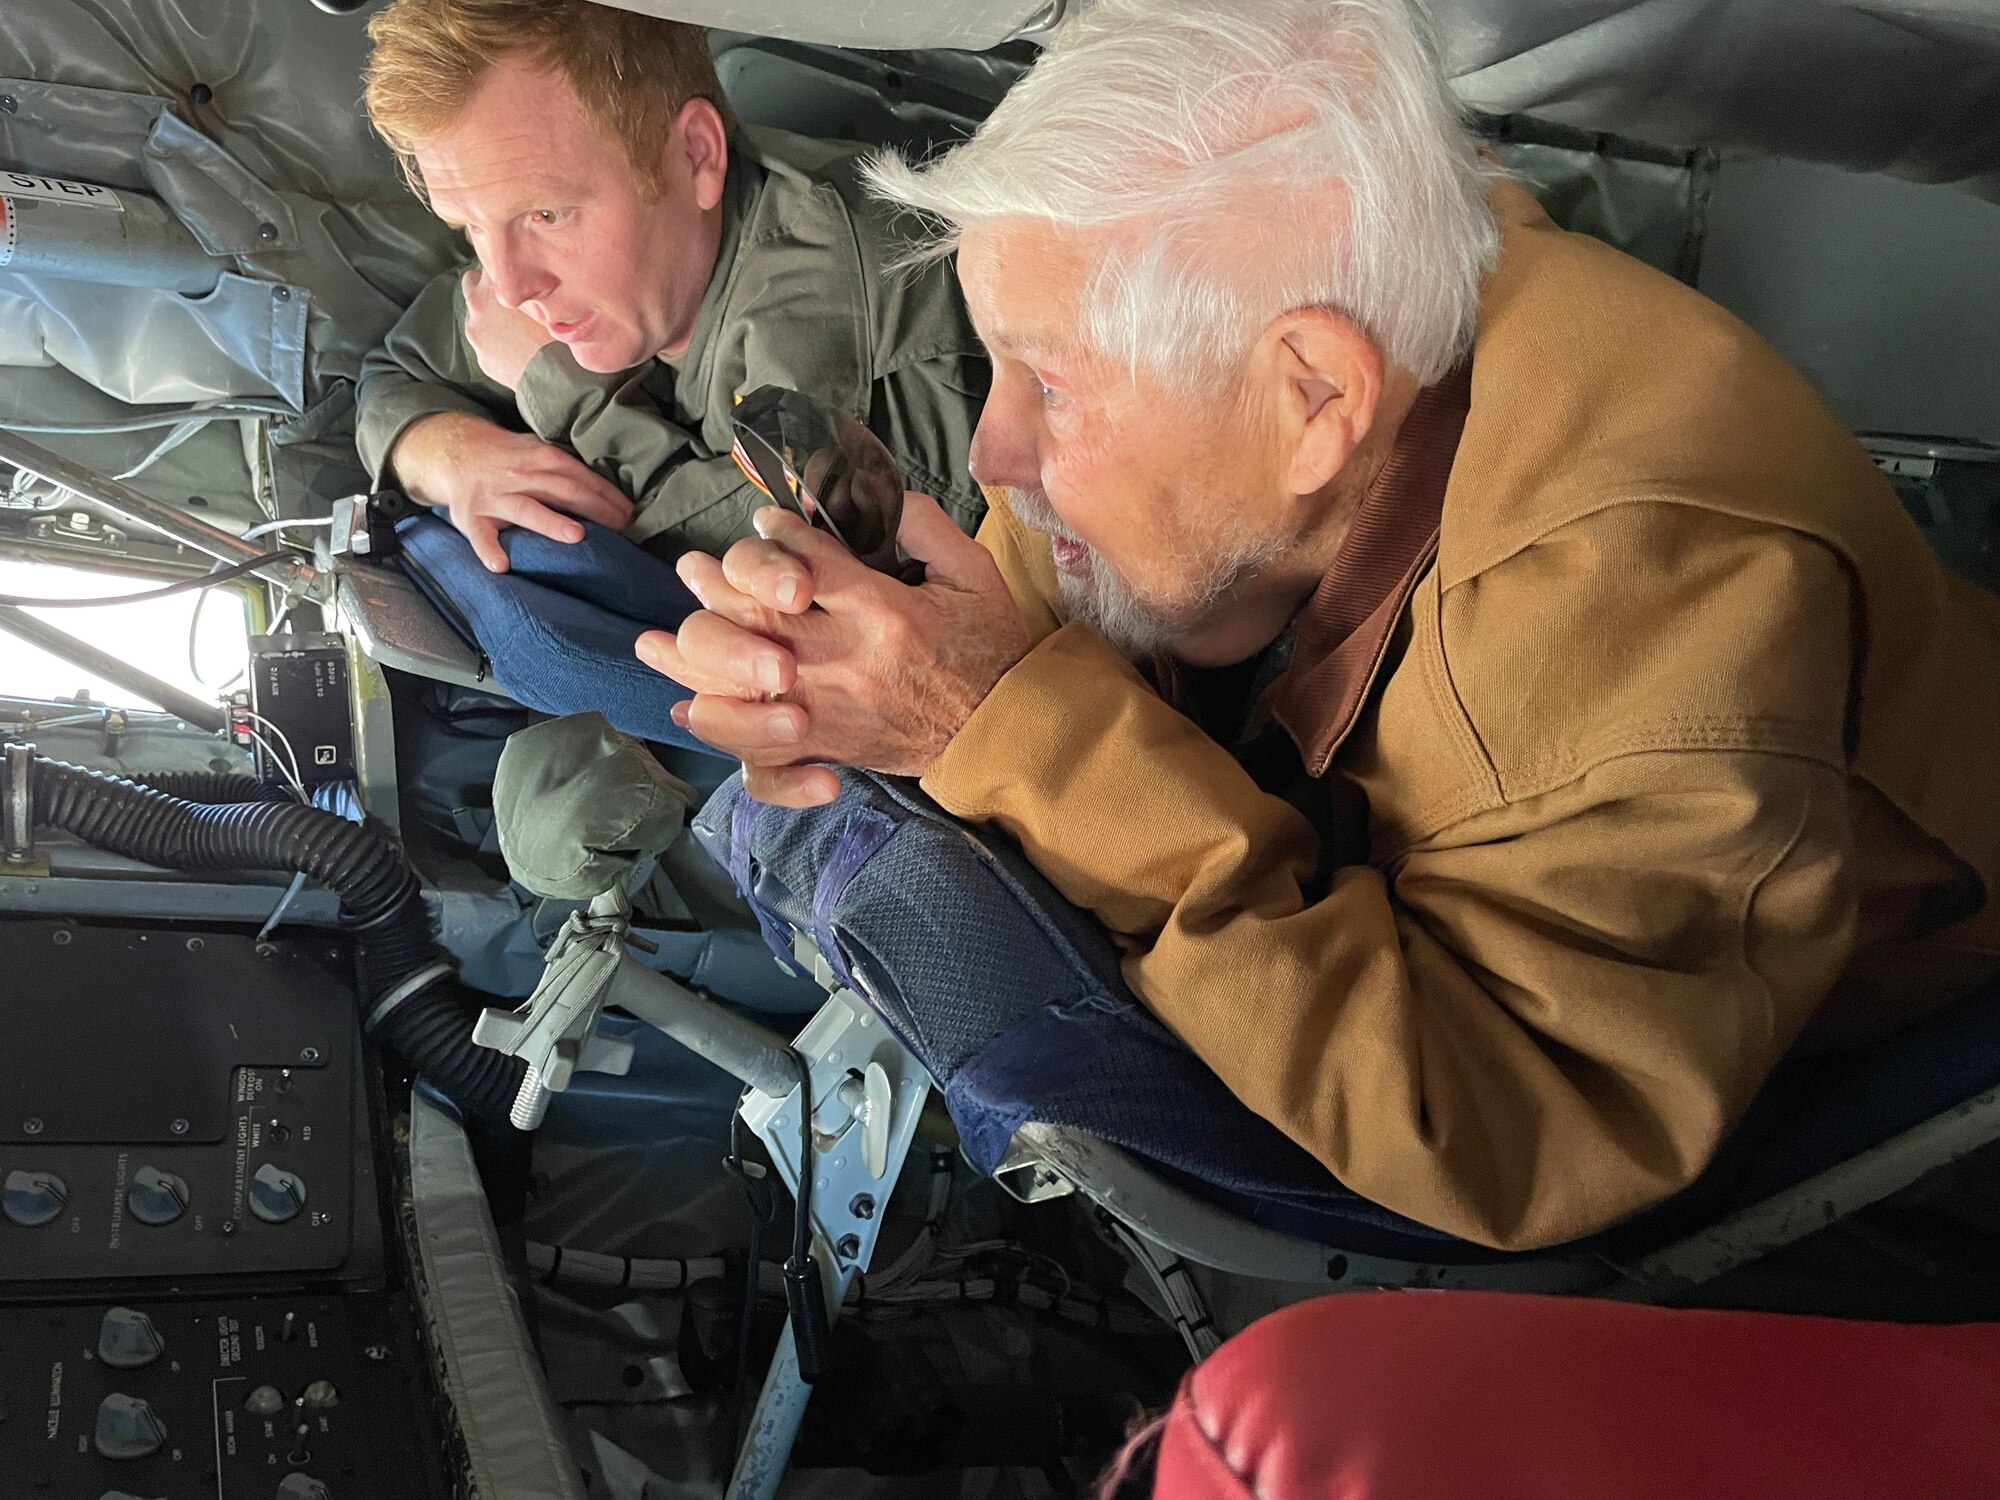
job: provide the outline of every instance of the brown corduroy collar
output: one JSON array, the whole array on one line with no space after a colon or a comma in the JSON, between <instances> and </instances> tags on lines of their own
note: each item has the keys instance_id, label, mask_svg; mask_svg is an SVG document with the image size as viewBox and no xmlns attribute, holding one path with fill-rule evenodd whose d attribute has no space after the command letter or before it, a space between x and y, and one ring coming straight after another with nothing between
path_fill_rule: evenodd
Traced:
<instances>
[{"instance_id":1,"label":"brown corduroy collar","mask_svg":"<svg viewBox=\"0 0 2000 1500\"><path fill-rule=\"evenodd\" d=\"M1469 359L1437 383L1422 390L1405 417L1389 457L1363 497L1333 564L1296 619L1296 640L1289 666L1267 692L1264 707L1292 738L1310 775L1322 777L1366 701L1401 613L1435 555L1444 494L1469 406L1471 365Z\"/></svg>"}]
</instances>

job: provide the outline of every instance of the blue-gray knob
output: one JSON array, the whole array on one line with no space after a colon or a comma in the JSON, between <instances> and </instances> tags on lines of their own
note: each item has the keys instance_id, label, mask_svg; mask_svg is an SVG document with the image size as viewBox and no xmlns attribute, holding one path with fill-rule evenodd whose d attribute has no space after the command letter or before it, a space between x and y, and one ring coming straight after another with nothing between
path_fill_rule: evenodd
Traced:
<instances>
[{"instance_id":1,"label":"blue-gray knob","mask_svg":"<svg viewBox=\"0 0 2000 1500\"><path fill-rule=\"evenodd\" d=\"M292 1473L281 1480L277 1490L276 1500L331 1500L329 1489L322 1481L300 1473Z\"/></svg>"},{"instance_id":2,"label":"blue-gray knob","mask_svg":"<svg viewBox=\"0 0 2000 1500\"><path fill-rule=\"evenodd\" d=\"M93 1444L102 1457L113 1460L135 1460L150 1456L162 1447L166 1439L165 1428L144 1399L115 1393L104 1398L99 1408Z\"/></svg>"},{"instance_id":3,"label":"blue-gray knob","mask_svg":"<svg viewBox=\"0 0 2000 1500\"><path fill-rule=\"evenodd\" d=\"M297 1175L266 1162L253 1175L248 1188L249 1203L252 1213L262 1221L273 1224L285 1223L298 1215L305 1205L307 1198L306 1184Z\"/></svg>"},{"instance_id":4,"label":"blue-gray knob","mask_svg":"<svg viewBox=\"0 0 2000 1500\"><path fill-rule=\"evenodd\" d=\"M24 1227L36 1227L50 1223L61 1215L67 1200L67 1186L59 1176L45 1171L15 1170L9 1172L0 1191L0 1211L11 1222Z\"/></svg>"},{"instance_id":5,"label":"blue-gray knob","mask_svg":"<svg viewBox=\"0 0 2000 1500\"><path fill-rule=\"evenodd\" d=\"M152 1364L164 1351L164 1342L151 1320L145 1313L122 1307L114 1307L107 1312L101 1324L97 1358L106 1366L117 1369L137 1369Z\"/></svg>"},{"instance_id":6,"label":"blue-gray knob","mask_svg":"<svg viewBox=\"0 0 2000 1500\"><path fill-rule=\"evenodd\" d=\"M156 1227L169 1224L180 1218L185 1211L189 1200L189 1192L186 1182L179 1177L150 1166L143 1166L134 1175L127 1199L128 1207L134 1218L143 1224Z\"/></svg>"}]
</instances>

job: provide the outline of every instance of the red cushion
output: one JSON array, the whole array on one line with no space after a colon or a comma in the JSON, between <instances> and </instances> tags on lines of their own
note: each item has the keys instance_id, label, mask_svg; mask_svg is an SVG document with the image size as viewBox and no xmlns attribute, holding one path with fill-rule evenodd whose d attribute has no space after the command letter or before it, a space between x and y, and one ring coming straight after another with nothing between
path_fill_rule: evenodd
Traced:
<instances>
[{"instance_id":1,"label":"red cushion","mask_svg":"<svg viewBox=\"0 0 2000 1500\"><path fill-rule=\"evenodd\" d=\"M1328 1297L1280 1311L1247 1329L1187 1376L1162 1431L1155 1500L1791 1500L1957 1500L2000 1495L2000 1324L1913 1326L1751 1313L1663 1309L1612 1302L1475 1293L1396 1292Z\"/></svg>"}]
</instances>

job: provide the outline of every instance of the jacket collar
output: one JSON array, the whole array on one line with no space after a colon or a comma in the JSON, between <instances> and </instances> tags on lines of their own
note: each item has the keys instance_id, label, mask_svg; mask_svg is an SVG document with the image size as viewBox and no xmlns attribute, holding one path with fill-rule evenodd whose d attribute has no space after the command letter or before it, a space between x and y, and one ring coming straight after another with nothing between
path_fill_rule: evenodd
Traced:
<instances>
[{"instance_id":1,"label":"jacket collar","mask_svg":"<svg viewBox=\"0 0 2000 1500\"><path fill-rule=\"evenodd\" d=\"M1435 557L1444 494L1470 402L1471 362L1469 358L1441 380L1421 392L1404 419L1388 459L1364 495L1333 564L1295 621L1295 643L1288 668L1270 688L1264 706L1293 740L1310 775L1321 777L1364 706L1410 596Z\"/></svg>"}]
</instances>

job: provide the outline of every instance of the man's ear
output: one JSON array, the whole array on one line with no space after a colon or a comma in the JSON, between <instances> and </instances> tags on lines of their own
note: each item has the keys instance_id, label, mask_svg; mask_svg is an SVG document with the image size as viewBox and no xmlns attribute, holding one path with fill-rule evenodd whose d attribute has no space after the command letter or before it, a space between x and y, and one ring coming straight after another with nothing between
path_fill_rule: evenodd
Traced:
<instances>
[{"instance_id":1,"label":"man's ear","mask_svg":"<svg viewBox=\"0 0 2000 1500\"><path fill-rule=\"evenodd\" d=\"M727 172L728 150L727 132L719 112L713 102L698 98L688 102L681 110L665 150L680 153L692 183L696 205L703 213L714 209L722 199Z\"/></svg>"},{"instance_id":2,"label":"man's ear","mask_svg":"<svg viewBox=\"0 0 2000 1500\"><path fill-rule=\"evenodd\" d=\"M1316 494L1332 481L1373 427L1384 386L1385 362L1379 346L1349 318L1328 308L1304 308L1283 314L1268 326L1259 346L1264 377L1274 391L1288 460L1285 481L1293 494Z\"/></svg>"}]
</instances>

